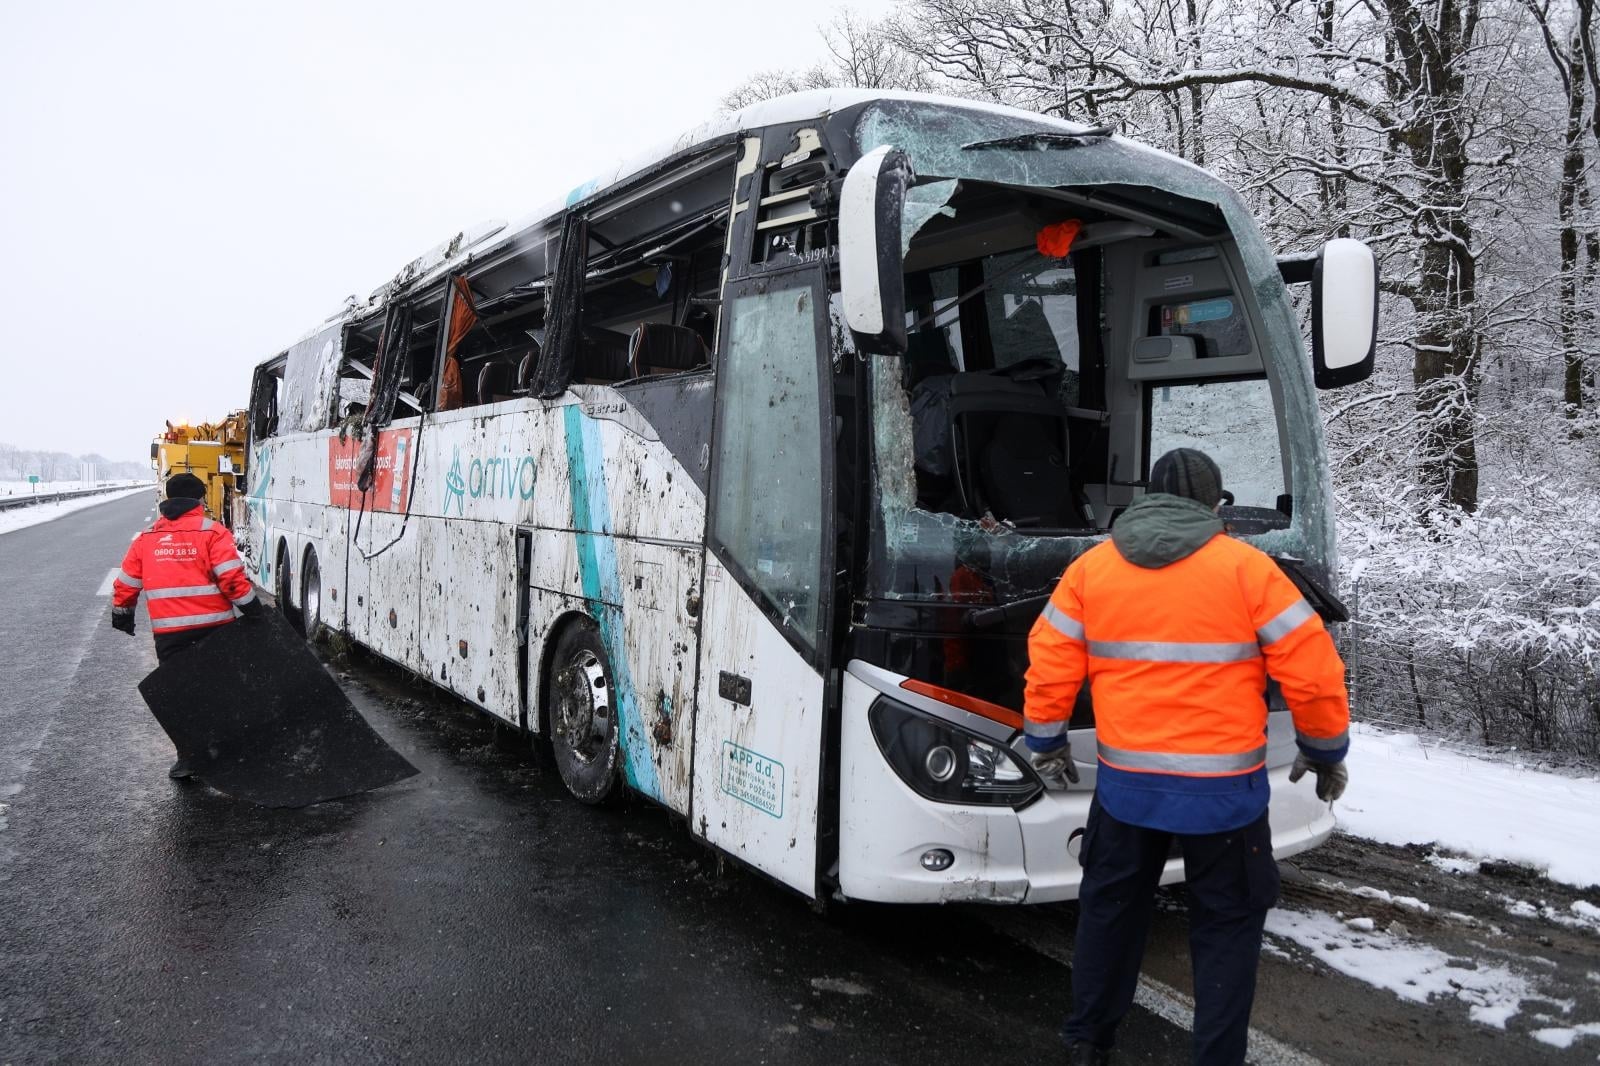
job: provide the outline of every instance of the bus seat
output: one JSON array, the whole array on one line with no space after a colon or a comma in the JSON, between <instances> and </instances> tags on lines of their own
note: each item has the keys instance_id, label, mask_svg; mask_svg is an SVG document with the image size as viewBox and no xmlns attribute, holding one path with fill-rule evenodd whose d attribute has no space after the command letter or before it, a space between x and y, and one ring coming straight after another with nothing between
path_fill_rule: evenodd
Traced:
<instances>
[{"instance_id":1,"label":"bus seat","mask_svg":"<svg viewBox=\"0 0 1600 1066\"><path fill-rule=\"evenodd\" d=\"M486 404L512 398L512 389L514 369L510 362L497 359L492 359L484 364L478 375L475 401L479 404Z\"/></svg>"},{"instance_id":2,"label":"bus seat","mask_svg":"<svg viewBox=\"0 0 1600 1066\"><path fill-rule=\"evenodd\" d=\"M629 343L629 362L632 377L642 377L652 374L691 370L708 364L710 354L698 333L687 327L658 323L641 323L632 333Z\"/></svg>"},{"instance_id":3,"label":"bus seat","mask_svg":"<svg viewBox=\"0 0 1600 1066\"><path fill-rule=\"evenodd\" d=\"M1081 528L1092 523L1086 518L1084 494L1072 472L1066 412L1038 381L1017 381L998 374L970 373L952 376L949 407L959 493L966 512L974 517L989 512L997 519L1018 525L1051 528Z\"/></svg>"},{"instance_id":4,"label":"bus seat","mask_svg":"<svg viewBox=\"0 0 1600 1066\"><path fill-rule=\"evenodd\" d=\"M1082 524L1081 516L1073 518L1076 495L1057 421L1036 415L1030 414L1002 418L984 448L979 463L979 478L994 516L1024 526L1051 528L1075 527Z\"/></svg>"},{"instance_id":5,"label":"bus seat","mask_svg":"<svg viewBox=\"0 0 1600 1066\"><path fill-rule=\"evenodd\" d=\"M629 362L629 341L626 335L598 327L584 327L581 332L576 376L585 382L607 384L630 377Z\"/></svg>"},{"instance_id":6,"label":"bus seat","mask_svg":"<svg viewBox=\"0 0 1600 1066\"><path fill-rule=\"evenodd\" d=\"M541 346L536 342L531 342L518 363L515 381L515 392L524 396L531 391L532 378L537 368L541 354Z\"/></svg>"}]
</instances>

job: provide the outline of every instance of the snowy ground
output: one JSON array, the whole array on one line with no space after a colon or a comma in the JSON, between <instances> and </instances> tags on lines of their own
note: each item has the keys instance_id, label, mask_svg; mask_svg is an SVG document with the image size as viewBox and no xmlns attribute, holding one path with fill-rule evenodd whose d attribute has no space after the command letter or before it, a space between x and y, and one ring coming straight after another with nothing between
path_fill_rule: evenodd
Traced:
<instances>
[{"instance_id":1,"label":"snowy ground","mask_svg":"<svg viewBox=\"0 0 1600 1066\"><path fill-rule=\"evenodd\" d=\"M153 508L156 500L154 484L137 484L121 490L31 506L0 510L0 534L10 532L52 520L73 512L139 493L149 493ZM48 491L67 491L60 482L57 487ZM0 498L4 498L4 483L0 483Z\"/></svg>"},{"instance_id":2,"label":"snowy ground","mask_svg":"<svg viewBox=\"0 0 1600 1066\"><path fill-rule=\"evenodd\" d=\"M1600 777L1576 777L1535 769L1520 761L1472 755L1425 745L1417 736L1391 733L1359 724L1353 731L1349 791L1336 807L1340 826L1345 833L1391 844L1433 844L1471 858L1509 861L1533 867L1554 880L1579 887L1600 886Z\"/></svg>"},{"instance_id":3,"label":"snowy ground","mask_svg":"<svg viewBox=\"0 0 1600 1066\"><path fill-rule=\"evenodd\" d=\"M1453 1004L1471 1023L1516 1031L1553 1049L1570 1049L1591 1062L1600 1042L1600 778L1541 770L1509 757L1469 754L1426 745L1416 736L1357 726L1352 740L1350 789L1336 808L1345 838L1293 862L1309 873L1286 887L1284 904L1269 915L1266 956L1297 964L1309 959L1406 1002L1442 1006Z\"/></svg>"}]
</instances>

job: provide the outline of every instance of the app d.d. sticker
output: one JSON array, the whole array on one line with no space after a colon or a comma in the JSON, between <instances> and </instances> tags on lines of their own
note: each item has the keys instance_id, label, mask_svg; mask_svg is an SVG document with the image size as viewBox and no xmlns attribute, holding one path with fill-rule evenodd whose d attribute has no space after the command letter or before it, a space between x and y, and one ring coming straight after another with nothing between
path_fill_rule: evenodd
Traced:
<instances>
[{"instance_id":1,"label":"app d.d. sticker","mask_svg":"<svg viewBox=\"0 0 1600 1066\"><path fill-rule=\"evenodd\" d=\"M784 771L783 764L737 744L725 740L722 756L721 791L775 818L782 818Z\"/></svg>"}]
</instances>

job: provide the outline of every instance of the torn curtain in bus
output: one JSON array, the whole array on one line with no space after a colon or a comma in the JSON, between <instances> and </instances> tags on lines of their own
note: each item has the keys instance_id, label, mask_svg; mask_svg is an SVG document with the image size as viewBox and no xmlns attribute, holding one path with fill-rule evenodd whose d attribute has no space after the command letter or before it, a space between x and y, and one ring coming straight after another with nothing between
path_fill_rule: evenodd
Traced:
<instances>
[{"instance_id":1,"label":"torn curtain in bus","mask_svg":"<svg viewBox=\"0 0 1600 1066\"><path fill-rule=\"evenodd\" d=\"M457 410L464 400L459 361L455 354L460 344L478 321L478 314L470 288L464 276L456 275L451 278L451 287L447 302L448 309L446 317L448 323L437 411Z\"/></svg>"},{"instance_id":2,"label":"torn curtain in bus","mask_svg":"<svg viewBox=\"0 0 1600 1066\"><path fill-rule=\"evenodd\" d=\"M579 353L583 287L586 268L588 236L586 218L570 213L564 218L555 272L551 279L545 317L545 342L533 391L541 398L558 397L573 380Z\"/></svg>"},{"instance_id":3,"label":"torn curtain in bus","mask_svg":"<svg viewBox=\"0 0 1600 1066\"><path fill-rule=\"evenodd\" d=\"M332 326L294 344L287 353L279 425L281 432L315 431L331 424L337 395L338 373L343 353L342 326Z\"/></svg>"}]
</instances>

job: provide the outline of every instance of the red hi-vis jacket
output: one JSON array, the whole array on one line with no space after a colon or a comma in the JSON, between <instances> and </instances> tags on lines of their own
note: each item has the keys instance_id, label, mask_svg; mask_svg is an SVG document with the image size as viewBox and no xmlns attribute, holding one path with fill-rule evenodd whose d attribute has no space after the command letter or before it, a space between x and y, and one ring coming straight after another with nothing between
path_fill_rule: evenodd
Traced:
<instances>
[{"instance_id":1,"label":"red hi-vis jacket","mask_svg":"<svg viewBox=\"0 0 1600 1066\"><path fill-rule=\"evenodd\" d=\"M113 603L116 608L133 608L142 591L146 597L153 633L161 634L231 623L234 619L233 606L251 603L256 596L237 551L230 531L205 516L199 500L194 508L173 519L162 517L133 541L113 582Z\"/></svg>"},{"instance_id":2,"label":"red hi-vis jacket","mask_svg":"<svg viewBox=\"0 0 1600 1066\"><path fill-rule=\"evenodd\" d=\"M1268 793L1265 771L1268 673L1278 682L1294 719L1298 746L1311 759L1331 762L1343 759L1348 748L1348 704L1341 660L1320 618L1268 555L1220 532L1206 539L1202 525L1195 550L1171 561L1127 561L1114 540L1097 545L1070 565L1030 634L1024 718L1028 747L1041 752L1063 747L1077 692L1086 678L1092 686L1099 760L1097 791L1102 805L1122 822L1182 833L1225 832L1251 823L1266 810Z\"/></svg>"}]
</instances>

